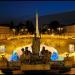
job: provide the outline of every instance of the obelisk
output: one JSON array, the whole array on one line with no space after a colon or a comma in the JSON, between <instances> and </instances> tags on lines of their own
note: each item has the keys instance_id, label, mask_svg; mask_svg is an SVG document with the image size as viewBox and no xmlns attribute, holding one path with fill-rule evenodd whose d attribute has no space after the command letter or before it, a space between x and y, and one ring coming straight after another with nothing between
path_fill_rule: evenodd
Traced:
<instances>
[{"instance_id":1,"label":"obelisk","mask_svg":"<svg viewBox=\"0 0 75 75\"><path fill-rule=\"evenodd\" d=\"M38 22L38 13L36 11L36 37L39 37L39 33Z\"/></svg>"},{"instance_id":2,"label":"obelisk","mask_svg":"<svg viewBox=\"0 0 75 75\"><path fill-rule=\"evenodd\" d=\"M40 47L40 42L39 33L38 20L38 13L36 13L36 27L35 36L33 38L32 46L32 50L33 54L38 55L39 55Z\"/></svg>"}]
</instances>

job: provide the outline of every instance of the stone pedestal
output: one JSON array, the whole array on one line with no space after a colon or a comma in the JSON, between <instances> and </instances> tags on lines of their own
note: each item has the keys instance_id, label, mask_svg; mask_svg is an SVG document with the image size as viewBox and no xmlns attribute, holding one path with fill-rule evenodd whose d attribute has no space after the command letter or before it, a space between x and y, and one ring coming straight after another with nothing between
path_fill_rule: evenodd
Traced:
<instances>
[{"instance_id":1,"label":"stone pedestal","mask_svg":"<svg viewBox=\"0 0 75 75\"><path fill-rule=\"evenodd\" d=\"M40 45L40 38L39 37L35 37L33 38L32 47L32 53L33 53L32 57L34 61L35 64L37 62L38 64L39 57Z\"/></svg>"},{"instance_id":2,"label":"stone pedestal","mask_svg":"<svg viewBox=\"0 0 75 75\"><path fill-rule=\"evenodd\" d=\"M39 55L40 47L40 38L38 37L34 38L36 37L33 38L32 47L32 51L34 55Z\"/></svg>"}]
</instances>

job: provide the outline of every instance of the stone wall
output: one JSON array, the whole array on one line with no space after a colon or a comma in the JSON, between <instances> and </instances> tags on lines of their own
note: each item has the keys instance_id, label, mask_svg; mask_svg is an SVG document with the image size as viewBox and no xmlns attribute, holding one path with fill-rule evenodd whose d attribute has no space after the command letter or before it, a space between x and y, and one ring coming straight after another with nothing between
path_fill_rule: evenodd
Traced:
<instances>
[{"instance_id":1,"label":"stone wall","mask_svg":"<svg viewBox=\"0 0 75 75\"><path fill-rule=\"evenodd\" d=\"M68 26L64 26L65 32L64 34L66 35L75 36L75 25L70 25Z\"/></svg>"},{"instance_id":2,"label":"stone wall","mask_svg":"<svg viewBox=\"0 0 75 75\"><path fill-rule=\"evenodd\" d=\"M54 47L58 52L60 56L61 55L64 54L63 56L65 57L67 55L64 53L68 53L69 51L69 44L74 44L75 47L75 44L75 39L70 38L70 36L68 39L68 36L61 36L53 35L55 36L47 35L41 35L41 44L44 44L50 47ZM0 41L0 45L5 45L6 47L6 52L7 54L11 54L13 50L17 49L16 48L30 44L32 44L32 40L33 36L31 35L32 36L27 35L29 36L25 35L27 36L22 36L24 37L20 36L20 38L16 38L17 36L14 38L13 36L13 38L8 40L4 40ZM74 59L75 61L75 55L74 55L75 53L75 48L74 49L74 53L73 51L74 54L70 56L74 56ZM71 52L70 54L72 54Z\"/></svg>"},{"instance_id":3,"label":"stone wall","mask_svg":"<svg viewBox=\"0 0 75 75\"><path fill-rule=\"evenodd\" d=\"M13 36L13 34L9 27L1 26L0 27L0 41L2 39L6 39L10 36Z\"/></svg>"},{"instance_id":4,"label":"stone wall","mask_svg":"<svg viewBox=\"0 0 75 75\"><path fill-rule=\"evenodd\" d=\"M45 44L49 46L54 47L56 50L57 48L58 53L61 54L65 52L69 52L69 44L71 44L71 43L75 45L75 40L73 39L62 37L64 38L60 38L60 36L57 38L56 36L44 35L41 37L41 44ZM0 45L1 43L6 45L6 50L7 48L6 52L10 53L18 47L24 46L32 43L32 37L30 38L31 37L27 37L23 38L20 38L16 39L18 38L14 39L7 40L3 42L4 41L0 42Z\"/></svg>"}]
</instances>

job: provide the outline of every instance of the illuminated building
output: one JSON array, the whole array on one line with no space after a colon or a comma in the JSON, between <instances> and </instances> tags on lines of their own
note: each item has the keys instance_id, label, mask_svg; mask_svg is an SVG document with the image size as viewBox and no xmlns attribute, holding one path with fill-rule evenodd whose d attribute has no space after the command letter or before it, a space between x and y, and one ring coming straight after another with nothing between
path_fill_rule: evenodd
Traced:
<instances>
[{"instance_id":1,"label":"illuminated building","mask_svg":"<svg viewBox=\"0 0 75 75\"><path fill-rule=\"evenodd\" d=\"M8 39L6 38L13 35L13 34L11 30L8 26L4 26L0 25L0 39Z\"/></svg>"}]
</instances>

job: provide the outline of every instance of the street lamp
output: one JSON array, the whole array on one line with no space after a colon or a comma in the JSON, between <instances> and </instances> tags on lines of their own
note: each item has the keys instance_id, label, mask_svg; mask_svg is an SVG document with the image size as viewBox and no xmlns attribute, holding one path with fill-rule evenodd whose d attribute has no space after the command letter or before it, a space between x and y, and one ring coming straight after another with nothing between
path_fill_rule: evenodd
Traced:
<instances>
[{"instance_id":1,"label":"street lamp","mask_svg":"<svg viewBox=\"0 0 75 75\"><path fill-rule=\"evenodd\" d=\"M29 29L25 28L25 32L27 35L28 30Z\"/></svg>"},{"instance_id":2,"label":"street lamp","mask_svg":"<svg viewBox=\"0 0 75 75\"><path fill-rule=\"evenodd\" d=\"M25 29L21 29L21 32L25 31L23 30Z\"/></svg>"},{"instance_id":3,"label":"street lamp","mask_svg":"<svg viewBox=\"0 0 75 75\"><path fill-rule=\"evenodd\" d=\"M58 27L57 30L58 30L60 35L61 31L63 31L63 28L62 27Z\"/></svg>"},{"instance_id":4,"label":"street lamp","mask_svg":"<svg viewBox=\"0 0 75 75\"><path fill-rule=\"evenodd\" d=\"M14 28L12 30L15 37L15 35L16 29Z\"/></svg>"},{"instance_id":5,"label":"street lamp","mask_svg":"<svg viewBox=\"0 0 75 75\"><path fill-rule=\"evenodd\" d=\"M52 33L53 36L54 34L54 30L53 28L51 33Z\"/></svg>"},{"instance_id":6,"label":"street lamp","mask_svg":"<svg viewBox=\"0 0 75 75\"><path fill-rule=\"evenodd\" d=\"M51 29L49 27L48 30L48 34L50 34Z\"/></svg>"},{"instance_id":7,"label":"street lamp","mask_svg":"<svg viewBox=\"0 0 75 75\"><path fill-rule=\"evenodd\" d=\"M25 29L26 33L28 30L26 27Z\"/></svg>"},{"instance_id":8,"label":"street lamp","mask_svg":"<svg viewBox=\"0 0 75 75\"><path fill-rule=\"evenodd\" d=\"M58 27L57 29L59 32L59 50L60 48L60 35L63 30L63 28L62 27Z\"/></svg>"},{"instance_id":9,"label":"street lamp","mask_svg":"<svg viewBox=\"0 0 75 75\"><path fill-rule=\"evenodd\" d=\"M19 30L21 31L21 35L22 33L23 35L24 29Z\"/></svg>"}]
</instances>

